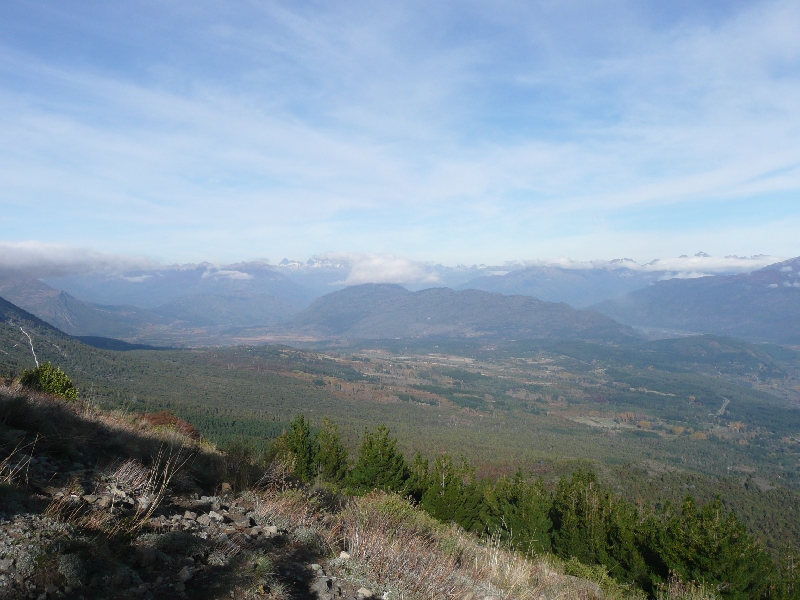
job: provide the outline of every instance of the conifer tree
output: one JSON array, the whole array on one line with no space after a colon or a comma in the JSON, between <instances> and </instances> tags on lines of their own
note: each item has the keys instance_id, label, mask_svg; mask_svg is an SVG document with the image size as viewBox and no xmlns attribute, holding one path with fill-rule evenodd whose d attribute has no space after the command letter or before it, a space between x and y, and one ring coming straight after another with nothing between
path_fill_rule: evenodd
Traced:
<instances>
[{"instance_id":1,"label":"conifer tree","mask_svg":"<svg viewBox=\"0 0 800 600\"><path fill-rule=\"evenodd\" d=\"M326 417L323 421L322 427L317 435L317 453L316 457L319 476L324 480L334 483L341 483L347 475L348 469L348 453L340 438L337 425Z\"/></svg>"},{"instance_id":2,"label":"conifer tree","mask_svg":"<svg viewBox=\"0 0 800 600\"><path fill-rule=\"evenodd\" d=\"M637 534L638 514L635 506L600 490L593 472L579 470L573 474L571 480L562 479L557 486L550 515L553 523L553 551L565 560L574 557L586 565L603 564L608 570L610 575L619 580L647 585L649 581L648 569L641 553Z\"/></svg>"},{"instance_id":3,"label":"conifer tree","mask_svg":"<svg viewBox=\"0 0 800 600\"><path fill-rule=\"evenodd\" d=\"M453 522L468 530L476 530L481 529L481 520L483 493L476 481L474 470L462 459L461 465L456 466L450 456L446 454L438 457L433 469L429 475L429 487L422 495L422 508L439 520Z\"/></svg>"},{"instance_id":4,"label":"conifer tree","mask_svg":"<svg viewBox=\"0 0 800 600\"><path fill-rule=\"evenodd\" d=\"M390 431L385 425L381 425L373 432L365 431L358 459L350 475L349 482L351 487L357 491L368 491L372 489L379 489L398 492L405 491L410 474L408 466L402 454L396 449L397 441L390 436Z\"/></svg>"},{"instance_id":5,"label":"conifer tree","mask_svg":"<svg viewBox=\"0 0 800 600\"><path fill-rule=\"evenodd\" d=\"M668 515L665 525L659 532L655 544L666 567L675 572L685 581L701 581L714 587L722 598L737 600L766 597L770 591L770 581L774 576L772 563L768 555L756 542L733 512L727 512L719 497L699 508L694 499L688 496L678 511Z\"/></svg>"},{"instance_id":6,"label":"conifer tree","mask_svg":"<svg viewBox=\"0 0 800 600\"><path fill-rule=\"evenodd\" d=\"M550 538L552 526L549 516L552 500L540 479L527 480L519 470L513 478L503 478L492 484L487 482L485 491L483 520L485 533L491 535L497 535L516 549L529 554L537 554L549 551L551 546Z\"/></svg>"},{"instance_id":7,"label":"conifer tree","mask_svg":"<svg viewBox=\"0 0 800 600\"><path fill-rule=\"evenodd\" d=\"M299 414L291 424L287 437L287 443L289 451L295 456L295 474L304 481L312 480L317 474L316 466L317 454L317 441L311 432L309 423L302 414Z\"/></svg>"},{"instance_id":8,"label":"conifer tree","mask_svg":"<svg viewBox=\"0 0 800 600\"><path fill-rule=\"evenodd\" d=\"M422 496L426 490L430 487L429 461L417 452L410 468L410 475L406 485L406 492L417 501L421 501Z\"/></svg>"}]
</instances>

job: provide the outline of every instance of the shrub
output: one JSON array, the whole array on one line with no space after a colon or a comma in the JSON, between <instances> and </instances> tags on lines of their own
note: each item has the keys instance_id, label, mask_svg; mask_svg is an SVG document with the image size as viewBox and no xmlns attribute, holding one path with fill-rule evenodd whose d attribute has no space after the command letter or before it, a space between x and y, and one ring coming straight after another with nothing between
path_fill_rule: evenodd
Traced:
<instances>
[{"instance_id":1,"label":"shrub","mask_svg":"<svg viewBox=\"0 0 800 600\"><path fill-rule=\"evenodd\" d=\"M29 388L59 396L71 401L76 401L78 398L78 392L68 375L58 367L53 366L50 362L46 362L32 370L25 370L20 379L20 383Z\"/></svg>"}]
</instances>

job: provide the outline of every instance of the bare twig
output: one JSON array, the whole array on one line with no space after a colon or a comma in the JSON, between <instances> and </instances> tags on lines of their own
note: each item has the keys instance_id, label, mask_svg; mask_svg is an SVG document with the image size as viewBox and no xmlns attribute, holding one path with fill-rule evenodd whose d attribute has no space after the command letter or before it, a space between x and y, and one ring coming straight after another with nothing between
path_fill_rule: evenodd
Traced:
<instances>
[{"instance_id":1,"label":"bare twig","mask_svg":"<svg viewBox=\"0 0 800 600\"><path fill-rule=\"evenodd\" d=\"M34 349L31 336L20 326L20 329L22 332L28 339L33 356L37 369L40 366Z\"/></svg>"}]
</instances>

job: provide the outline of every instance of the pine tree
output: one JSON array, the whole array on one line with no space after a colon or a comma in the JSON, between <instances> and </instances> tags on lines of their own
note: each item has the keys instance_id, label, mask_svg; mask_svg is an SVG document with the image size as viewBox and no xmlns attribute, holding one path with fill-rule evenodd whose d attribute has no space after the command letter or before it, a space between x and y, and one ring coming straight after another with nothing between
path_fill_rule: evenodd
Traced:
<instances>
[{"instance_id":1,"label":"pine tree","mask_svg":"<svg viewBox=\"0 0 800 600\"><path fill-rule=\"evenodd\" d=\"M485 533L489 535L497 535L516 549L526 553L535 554L549 552L551 545L551 536L552 523L549 517L549 513L552 503L550 496L540 479L528 480L519 470L514 478L502 478L493 484L489 483L485 484L484 513L482 517Z\"/></svg>"},{"instance_id":2,"label":"pine tree","mask_svg":"<svg viewBox=\"0 0 800 600\"><path fill-rule=\"evenodd\" d=\"M355 491L368 491L374 489L401 492L405 491L410 474L408 466L403 456L397 449L397 440L390 437L390 431L385 425L381 425L373 432L365 431L358 459L349 477L349 484Z\"/></svg>"},{"instance_id":3,"label":"pine tree","mask_svg":"<svg viewBox=\"0 0 800 600\"><path fill-rule=\"evenodd\" d=\"M481 529L481 519L483 496L482 491L476 481L474 471L462 457L461 465L456 466L449 455L443 455L437 458L434 468L429 475L429 487L422 495L421 505L424 510L439 520L453 522L468 530L476 530Z\"/></svg>"},{"instance_id":4,"label":"pine tree","mask_svg":"<svg viewBox=\"0 0 800 600\"><path fill-rule=\"evenodd\" d=\"M334 483L340 483L346 478L348 470L348 453L340 438L337 425L326 417L317 436L317 453L316 457L318 472L323 480Z\"/></svg>"},{"instance_id":5,"label":"pine tree","mask_svg":"<svg viewBox=\"0 0 800 600\"><path fill-rule=\"evenodd\" d=\"M770 590L770 580L774 578L774 567L768 555L749 534L733 512L727 512L719 496L713 501L699 508L693 498L687 497L678 511L668 514L663 528L657 532L656 546L667 568L675 572L685 581L693 580L703 582L714 587L721 597L736 600L766 597Z\"/></svg>"},{"instance_id":6,"label":"pine tree","mask_svg":"<svg viewBox=\"0 0 800 600\"><path fill-rule=\"evenodd\" d=\"M316 467L317 453L317 440L311 433L309 422L300 413L291 424L287 437L287 443L289 451L295 456L295 474L304 481L308 481L314 478L317 473Z\"/></svg>"},{"instance_id":7,"label":"pine tree","mask_svg":"<svg viewBox=\"0 0 800 600\"><path fill-rule=\"evenodd\" d=\"M634 582L646 586L649 582L648 569L641 552L638 529L638 512L635 506L599 489L594 472L578 470L570 480L562 479L557 486L550 515L553 523L553 551L564 559L575 558L587 565L601 564L607 568L611 576L622 581Z\"/></svg>"},{"instance_id":8,"label":"pine tree","mask_svg":"<svg viewBox=\"0 0 800 600\"><path fill-rule=\"evenodd\" d=\"M430 475L429 471L430 467L428 459L424 458L418 451L410 468L410 475L406 485L406 490L409 495L414 498L417 502L421 501L423 493L430 487Z\"/></svg>"}]
</instances>

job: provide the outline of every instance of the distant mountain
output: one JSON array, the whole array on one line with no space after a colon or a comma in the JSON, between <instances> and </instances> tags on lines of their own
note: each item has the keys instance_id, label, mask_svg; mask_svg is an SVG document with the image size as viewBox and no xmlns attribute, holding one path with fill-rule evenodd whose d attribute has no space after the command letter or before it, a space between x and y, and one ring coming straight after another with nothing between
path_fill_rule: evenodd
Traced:
<instances>
[{"instance_id":1,"label":"distant mountain","mask_svg":"<svg viewBox=\"0 0 800 600\"><path fill-rule=\"evenodd\" d=\"M412 292L398 285L384 284L367 284L348 288L325 295L288 322L287 328L294 332L326 338L377 339L439 337L460 338L545 339L620 339L634 335L632 330L596 312L575 310L567 305L547 302L524 296L507 296L475 290L456 291L448 288L434 288Z\"/></svg>"},{"instance_id":2,"label":"distant mountain","mask_svg":"<svg viewBox=\"0 0 800 600\"><path fill-rule=\"evenodd\" d=\"M115 338L129 338L135 336L143 327L165 323L163 318L149 311L128 306L103 306L84 302L63 291L57 290L36 279L25 276L17 272L0 272L0 294L11 302L70 335L96 335Z\"/></svg>"},{"instance_id":3,"label":"distant mountain","mask_svg":"<svg viewBox=\"0 0 800 600\"><path fill-rule=\"evenodd\" d=\"M224 297L252 297L261 295L277 298L300 309L306 306L319 295L293 282L270 265L259 262L249 262L218 266L207 263L191 265L182 265L110 275L106 274L82 274L46 279L46 283L85 301L103 305L125 305L153 309L190 296L209 295Z\"/></svg>"},{"instance_id":4,"label":"distant mountain","mask_svg":"<svg viewBox=\"0 0 800 600\"><path fill-rule=\"evenodd\" d=\"M152 310L152 312L176 324L183 322L189 325L198 326L269 326L285 320L300 311L300 307L282 298L265 294L257 294L246 296L231 296L212 294L196 294L183 297Z\"/></svg>"},{"instance_id":5,"label":"distant mountain","mask_svg":"<svg viewBox=\"0 0 800 600\"><path fill-rule=\"evenodd\" d=\"M69 336L41 319L19 307L4 298L0 297L0 324L6 327L18 328L23 327L30 328L37 331L45 332L49 335L68 340Z\"/></svg>"},{"instance_id":6,"label":"distant mountain","mask_svg":"<svg viewBox=\"0 0 800 600\"><path fill-rule=\"evenodd\" d=\"M696 333L712 333L740 337L746 340L787 344L800 344L800 258L795 258L745 274L670 280L658 282L620 298L596 304L593 308L598 311L628 325Z\"/></svg>"},{"instance_id":7,"label":"distant mountain","mask_svg":"<svg viewBox=\"0 0 800 600\"><path fill-rule=\"evenodd\" d=\"M188 341L187 333L196 334L196 328L217 328L217 330L199 332L204 339L219 334L218 328L244 326L261 327L274 325L297 313L310 302L309 292L259 264L250 263L240 272L233 265L224 269L196 268L119 277L87 275L48 281L82 283L75 286L93 298L128 301L151 305L157 298L173 298L168 302L148 308L128 304L108 305L80 300L69 293L52 287L46 283L16 271L0 272L0 295L54 326L73 336L95 336L131 340L155 340L159 343L170 343L171 337L184 343ZM264 290L275 290L278 294L262 293ZM207 290L201 293L188 293L194 290Z\"/></svg>"},{"instance_id":8,"label":"distant mountain","mask_svg":"<svg viewBox=\"0 0 800 600\"><path fill-rule=\"evenodd\" d=\"M566 268L555 266L532 266L505 273L485 275L471 280L458 286L457 289L474 289L511 295L525 295L552 302L565 302L576 308L584 308L605 300L618 297L635 290L640 289L664 276L663 271L644 271L621 267L613 268Z\"/></svg>"}]
</instances>

